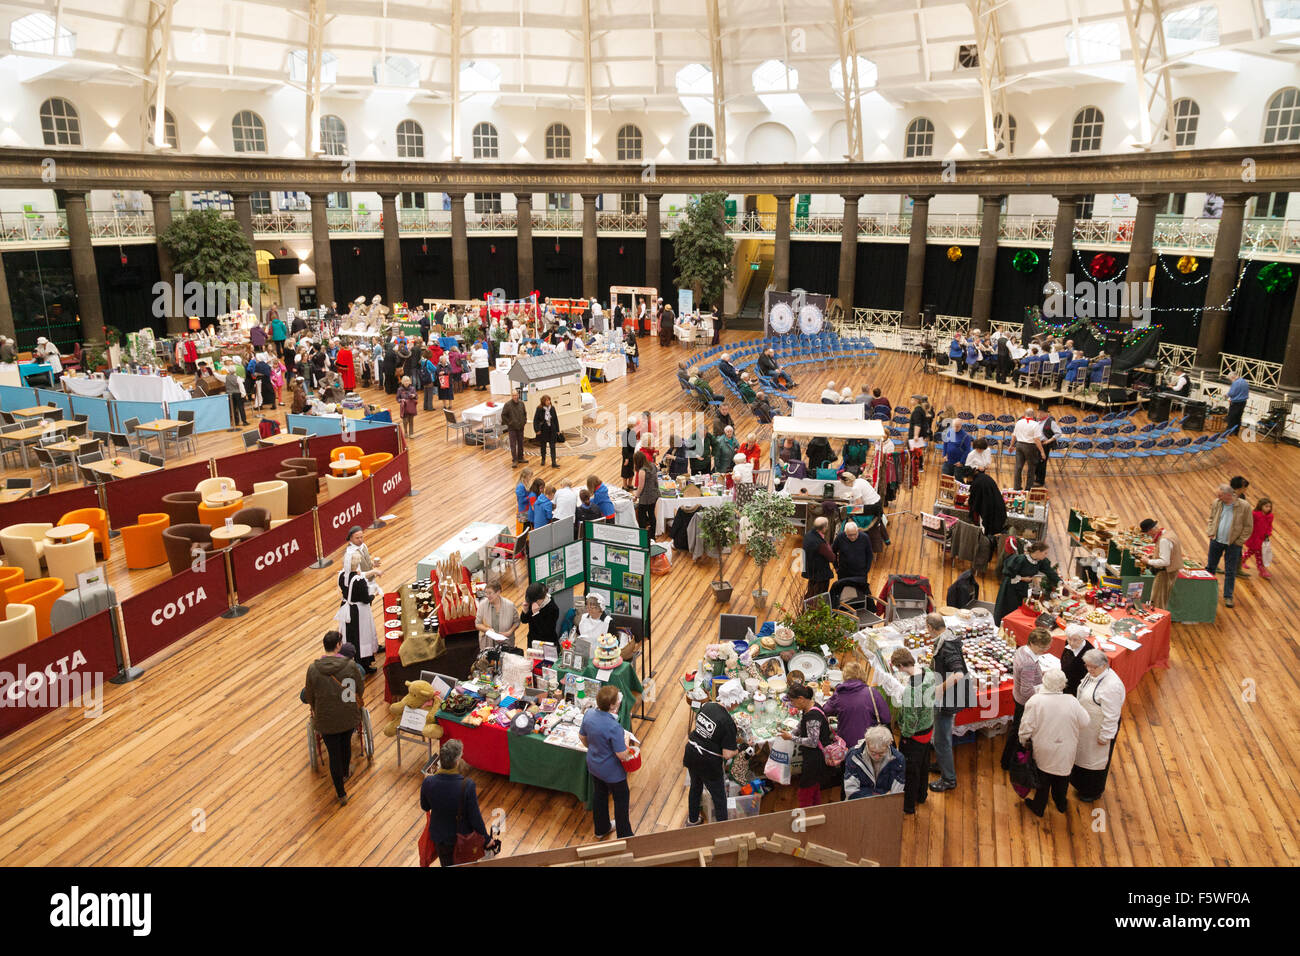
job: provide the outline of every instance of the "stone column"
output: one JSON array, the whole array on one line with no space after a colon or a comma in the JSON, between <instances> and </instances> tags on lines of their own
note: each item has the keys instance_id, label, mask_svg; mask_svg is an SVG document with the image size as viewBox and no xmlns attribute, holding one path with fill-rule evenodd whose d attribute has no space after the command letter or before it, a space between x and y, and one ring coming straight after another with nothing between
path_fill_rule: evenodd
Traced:
<instances>
[{"instance_id":1,"label":"stone column","mask_svg":"<svg viewBox=\"0 0 1300 956\"><path fill-rule=\"evenodd\" d=\"M1064 290L1066 283L1066 276L1071 271L1073 255L1073 235L1079 197L1075 195L1059 195L1057 215L1053 234L1052 247L1049 263L1049 281L1055 283Z\"/></svg>"},{"instance_id":2,"label":"stone column","mask_svg":"<svg viewBox=\"0 0 1300 956\"><path fill-rule=\"evenodd\" d=\"M0 335L17 340L15 324L3 261L4 256L0 255Z\"/></svg>"},{"instance_id":3,"label":"stone column","mask_svg":"<svg viewBox=\"0 0 1300 956\"><path fill-rule=\"evenodd\" d=\"M250 268L255 280L258 272L255 252L256 248L251 201L251 191L231 191L235 217L254 252Z\"/></svg>"},{"instance_id":4,"label":"stone column","mask_svg":"<svg viewBox=\"0 0 1300 956\"><path fill-rule=\"evenodd\" d=\"M86 208L87 194L83 192L67 192L62 195L68 230L74 285L77 296L77 313L81 320L81 332L84 341L103 344L104 340L104 318Z\"/></svg>"},{"instance_id":5,"label":"stone column","mask_svg":"<svg viewBox=\"0 0 1300 956\"><path fill-rule=\"evenodd\" d=\"M1209 275L1206 284L1206 293L1197 345L1196 367L1212 374L1218 374L1230 307L1224 308L1237 280L1246 196L1241 194L1223 195L1224 203Z\"/></svg>"},{"instance_id":6,"label":"stone column","mask_svg":"<svg viewBox=\"0 0 1300 956\"><path fill-rule=\"evenodd\" d=\"M465 194L449 194L451 205L452 246L454 299L465 300L470 299L469 282L467 232L465 201Z\"/></svg>"},{"instance_id":7,"label":"stone column","mask_svg":"<svg viewBox=\"0 0 1300 956\"><path fill-rule=\"evenodd\" d=\"M971 328L988 332L990 320L999 232L1001 196L983 196L980 241L974 287Z\"/></svg>"},{"instance_id":8,"label":"stone column","mask_svg":"<svg viewBox=\"0 0 1300 956\"><path fill-rule=\"evenodd\" d=\"M166 327L168 334L177 334L187 331L188 325L182 308L183 300L177 303L176 298L183 295L183 280L178 288L176 281L174 263L170 253L158 240L156 244L160 278L169 288L165 303ZM170 201L172 193L164 191L152 191L149 193L152 203L155 237L161 236L172 223L172 215Z\"/></svg>"},{"instance_id":9,"label":"stone column","mask_svg":"<svg viewBox=\"0 0 1300 956\"><path fill-rule=\"evenodd\" d=\"M327 210L327 193L311 193L310 200L312 221L313 267L316 277L316 291L318 305L323 308L329 306L335 299Z\"/></svg>"},{"instance_id":10,"label":"stone column","mask_svg":"<svg viewBox=\"0 0 1300 956\"><path fill-rule=\"evenodd\" d=\"M924 274L928 226L928 211L931 195L912 195L913 207L910 228L905 284L905 293L902 326L910 328L918 328L922 325Z\"/></svg>"},{"instance_id":11,"label":"stone column","mask_svg":"<svg viewBox=\"0 0 1300 956\"><path fill-rule=\"evenodd\" d=\"M839 271L838 280L838 296L847 318L852 318L856 266L858 219L858 207L860 196L854 195L843 195L844 207L842 222Z\"/></svg>"},{"instance_id":12,"label":"stone column","mask_svg":"<svg viewBox=\"0 0 1300 956\"><path fill-rule=\"evenodd\" d=\"M382 193L381 198L385 279L386 294L389 305L404 299L401 263L401 254L398 213L395 193Z\"/></svg>"},{"instance_id":13,"label":"stone column","mask_svg":"<svg viewBox=\"0 0 1300 956\"><path fill-rule=\"evenodd\" d=\"M658 289L661 296L665 291L660 288L661 278L661 231L660 194L645 195L647 222L645 236L645 286ZM652 303L647 303L648 310Z\"/></svg>"},{"instance_id":14,"label":"stone column","mask_svg":"<svg viewBox=\"0 0 1300 956\"><path fill-rule=\"evenodd\" d=\"M532 237L532 193L515 194L517 222L517 254L518 298L528 297L535 288Z\"/></svg>"},{"instance_id":15,"label":"stone column","mask_svg":"<svg viewBox=\"0 0 1300 956\"><path fill-rule=\"evenodd\" d=\"M777 206L773 266L773 283L777 291L789 291L790 287L789 265L790 257L790 208L792 195L776 195Z\"/></svg>"},{"instance_id":16,"label":"stone column","mask_svg":"<svg viewBox=\"0 0 1300 956\"><path fill-rule=\"evenodd\" d=\"M1281 391L1293 401L1300 397L1300 289L1298 289L1294 299L1287 341L1283 357L1279 382ZM7 301L0 298L0 323L3 323L3 311ZM13 334L11 325L9 335Z\"/></svg>"},{"instance_id":17,"label":"stone column","mask_svg":"<svg viewBox=\"0 0 1300 956\"><path fill-rule=\"evenodd\" d=\"M594 298L598 297L596 194L582 194L583 209L582 254L582 293L584 298Z\"/></svg>"},{"instance_id":18,"label":"stone column","mask_svg":"<svg viewBox=\"0 0 1300 956\"><path fill-rule=\"evenodd\" d=\"M1138 196L1138 203L1130 249L1126 278L1127 283L1145 283L1153 261L1153 245L1157 204L1166 199L1167 194L1144 194Z\"/></svg>"}]
</instances>

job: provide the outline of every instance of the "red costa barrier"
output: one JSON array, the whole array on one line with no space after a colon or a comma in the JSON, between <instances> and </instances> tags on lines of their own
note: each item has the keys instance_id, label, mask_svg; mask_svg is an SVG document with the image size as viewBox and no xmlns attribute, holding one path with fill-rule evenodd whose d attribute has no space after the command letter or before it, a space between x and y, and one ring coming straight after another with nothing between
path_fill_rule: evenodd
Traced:
<instances>
[{"instance_id":1,"label":"red costa barrier","mask_svg":"<svg viewBox=\"0 0 1300 956\"><path fill-rule=\"evenodd\" d=\"M224 612L229 607L224 561L221 553L209 553L204 571L186 570L157 586L122 602L123 619L133 665L137 665Z\"/></svg>"},{"instance_id":2,"label":"red costa barrier","mask_svg":"<svg viewBox=\"0 0 1300 956\"><path fill-rule=\"evenodd\" d=\"M358 485L318 506L317 518L323 553L329 555L346 543L348 529L356 524L364 528L372 524L374 516L371 489L371 480L364 480Z\"/></svg>"},{"instance_id":3,"label":"red costa barrier","mask_svg":"<svg viewBox=\"0 0 1300 956\"><path fill-rule=\"evenodd\" d=\"M307 512L269 531L234 546L231 557L236 589L241 603L313 563L316 558L313 517Z\"/></svg>"},{"instance_id":4,"label":"red costa barrier","mask_svg":"<svg viewBox=\"0 0 1300 956\"><path fill-rule=\"evenodd\" d=\"M0 505L0 528L26 523L45 523L56 524L65 513L82 508L98 508L100 504L97 492L92 488L78 488L38 497L30 497Z\"/></svg>"},{"instance_id":5,"label":"red costa barrier","mask_svg":"<svg viewBox=\"0 0 1300 956\"><path fill-rule=\"evenodd\" d=\"M91 700L82 699L79 710L102 698L103 687L118 670L110 620L110 611L104 611L0 660L0 738L41 716L63 706L71 706L74 698L90 693Z\"/></svg>"},{"instance_id":6,"label":"red costa barrier","mask_svg":"<svg viewBox=\"0 0 1300 956\"><path fill-rule=\"evenodd\" d=\"M111 525L118 527L135 524L140 513L155 513L161 511L161 498L168 493L194 490L198 483L212 475L206 460L138 476L109 482L103 486Z\"/></svg>"},{"instance_id":7,"label":"red costa barrier","mask_svg":"<svg viewBox=\"0 0 1300 956\"><path fill-rule=\"evenodd\" d=\"M317 459L319 475L329 474L330 453L332 449L345 445L354 445L362 448L365 454L388 452L396 457L400 449L396 425L356 431L354 440L346 441L339 434L313 436L308 442L308 455Z\"/></svg>"},{"instance_id":8,"label":"red costa barrier","mask_svg":"<svg viewBox=\"0 0 1300 956\"><path fill-rule=\"evenodd\" d=\"M301 457L298 445L289 445L260 448L216 459L216 476L221 477L228 477L234 480L238 489L246 493L251 493L255 482L274 480L275 474L283 470L280 463L287 458Z\"/></svg>"},{"instance_id":9,"label":"red costa barrier","mask_svg":"<svg viewBox=\"0 0 1300 956\"><path fill-rule=\"evenodd\" d=\"M404 452L373 473L372 480L376 514L383 514L397 501L408 494L411 488L409 470L409 454Z\"/></svg>"}]
</instances>

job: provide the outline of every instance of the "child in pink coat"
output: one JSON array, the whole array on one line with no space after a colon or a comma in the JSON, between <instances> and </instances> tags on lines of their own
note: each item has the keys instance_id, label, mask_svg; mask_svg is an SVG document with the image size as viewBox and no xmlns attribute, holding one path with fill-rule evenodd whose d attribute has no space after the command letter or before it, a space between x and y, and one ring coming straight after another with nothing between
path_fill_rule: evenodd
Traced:
<instances>
[{"instance_id":1,"label":"child in pink coat","mask_svg":"<svg viewBox=\"0 0 1300 956\"><path fill-rule=\"evenodd\" d=\"M1263 544L1270 539L1273 526L1273 505L1269 498L1261 498L1253 512L1253 530L1245 545L1241 563L1242 568L1253 555L1262 578L1268 579L1272 576L1264 564L1262 553Z\"/></svg>"}]
</instances>

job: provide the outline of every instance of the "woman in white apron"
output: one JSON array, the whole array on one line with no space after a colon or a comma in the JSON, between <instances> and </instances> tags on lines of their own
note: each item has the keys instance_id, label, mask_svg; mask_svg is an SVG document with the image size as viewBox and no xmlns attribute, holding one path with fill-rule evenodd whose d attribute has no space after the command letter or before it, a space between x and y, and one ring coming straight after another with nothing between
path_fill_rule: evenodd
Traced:
<instances>
[{"instance_id":1,"label":"woman in white apron","mask_svg":"<svg viewBox=\"0 0 1300 956\"><path fill-rule=\"evenodd\" d=\"M357 648L357 660L367 675L375 673L374 658L377 652L377 636L371 604L373 599L368 582L360 573L343 570L338 574L338 583L341 594L341 604L335 619L345 640Z\"/></svg>"},{"instance_id":2,"label":"woman in white apron","mask_svg":"<svg viewBox=\"0 0 1300 956\"><path fill-rule=\"evenodd\" d=\"M1085 802L1093 802L1103 794L1119 728L1126 691L1122 680L1109 665L1106 655L1096 648L1082 655L1088 673L1080 683L1076 696L1089 716L1090 724L1080 732L1071 782L1076 790L1076 797Z\"/></svg>"},{"instance_id":3,"label":"woman in white apron","mask_svg":"<svg viewBox=\"0 0 1300 956\"><path fill-rule=\"evenodd\" d=\"M375 580L378 575L379 560L372 557L364 540L364 530L359 526L353 526L349 529L348 543L342 558L342 574L357 574L366 585L371 600L382 597L382 589ZM367 611L371 631L374 632L373 615ZM376 649L383 649L378 645L376 639ZM362 665L366 667L366 661L361 661Z\"/></svg>"}]
</instances>

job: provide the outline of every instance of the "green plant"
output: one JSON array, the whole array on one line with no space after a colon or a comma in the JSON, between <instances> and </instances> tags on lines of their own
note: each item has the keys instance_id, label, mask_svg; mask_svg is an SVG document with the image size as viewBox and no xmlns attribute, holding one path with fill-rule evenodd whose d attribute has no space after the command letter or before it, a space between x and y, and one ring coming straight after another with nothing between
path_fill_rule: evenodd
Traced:
<instances>
[{"instance_id":1,"label":"green plant","mask_svg":"<svg viewBox=\"0 0 1300 956\"><path fill-rule=\"evenodd\" d=\"M724 584L723 575L723 550L735 543L737 535L736 519L737 515L734 503L729 502L719 507L703 508L699 519L700 525L699 532L702 538L706 552L714 552L718 558L718 585Z\"/></svg>"},{"instance_id":2,"label":"green plant","mask_svg":"<svg viewBox=\"0 0 1300 956\"><path fill-rule=\"evenodd\" d=\"M211 283L254 283L258 279L254 269L254 251L237 220L223 218L218 210L194 211L177 217L157 239L171 255L175 272L180 273L186 282Z\"/></svg>"},{"instance_id":3,"label":"green plant","mask_svg":"<svg viewBox=\"0 0 1300 956\"><path fill-rule=\"evenodd\" d=\"M110 347L120 344L122 339L122 333L116 326L104 326L105 343Z\"/></svg>"},{"instance_id":4,"label":"green plant","mask_svg":"<svg viewBox=\"0 0 1300 956\"><path fill-rule=\"evenodd\" d=\"M83 345L82 356L82 369L86 372L93 372L102 368L107 368L109 363L107 348L96 343L88 342Z\"/></svg>"},{"instance_id":5,"label":"green plant","mask_svg":"<svg viewBox=\"0 0 1300 956\"><path fill-rule=\"evenodd\" d=\"M763 581L763 567L777 555L777 541L790 533L790 520L796 511L793 500L788 496L777 494L767 489L757 489L751 499L742 506L741 515L748 523L749 531L745 546L747 552L758 568L758 595L764 594Z\"/></svg>"},{"instance_id":6,"label":"green plant","mask_svg":"<svg viewBox=\"0 0 1300 956\"><path fill-rule=\"evenodd\" d=\"M722 302L725 284L733 278L733 261L735 253L735 242L727 236L724 216L726 195L722 192L703 193L688 208L686 218L680 225L674 237L673 247L679 287L698 285L701 293L701 307Z\"/></svg>"},{"instance_id":7,"label":"green plant","mask_svg":"<svg viewBox=\"0 0 1300 956\"><path fill-rule=\"evenodd\" d=\"M819 651L823 644L836 654L842 654L856 647L851 635L857 630L856 622L822 602L817 602L794 617L786 611L779 621L794 632L797 646L802 650ZM779 603L776 610L784 611Z\"/></svg>"}]
</instances>

